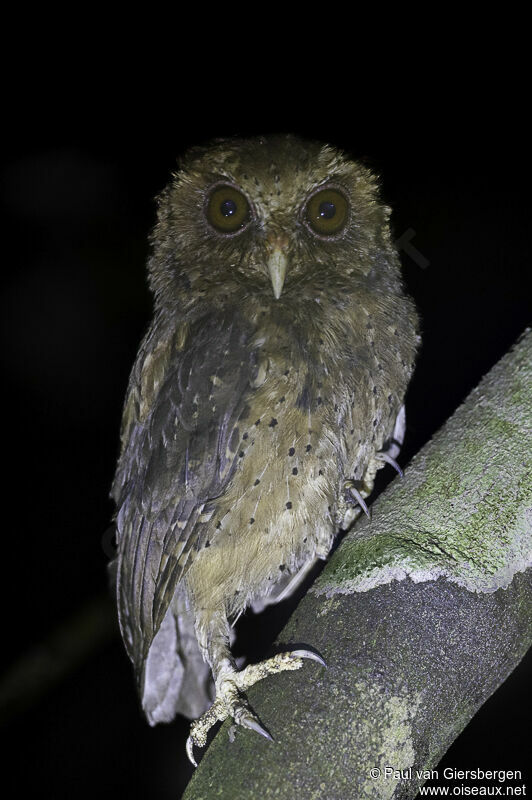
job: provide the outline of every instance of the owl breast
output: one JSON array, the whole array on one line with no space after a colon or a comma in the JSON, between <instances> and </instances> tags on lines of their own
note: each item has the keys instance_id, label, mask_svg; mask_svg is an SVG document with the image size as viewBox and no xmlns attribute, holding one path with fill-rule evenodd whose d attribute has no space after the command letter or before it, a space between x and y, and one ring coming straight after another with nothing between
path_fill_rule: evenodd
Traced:
<instances>
[{"instance_id":1,"label":"owl breast","mask_svg":"<svg viewBox=\"0 0 532 800\"><path fill-rule=\"evenodd\" d=\"M215 500L208 531L184 581L198 608L225 606L229 614L236 615L252 602L269 594L280 579L295 572L310 559L327 556L345 507L343 485L347 478L362 481L373 456L391 434L399 406L394 394L390 403L381 386L375 393L367 358L356 354L356 339L344 345L344 352L331 357L320 338L301 347L289 327L271 326L254 337L261 344L245 407L230 441L236 470L222 496Z\"/></svg>"}]
</instances>

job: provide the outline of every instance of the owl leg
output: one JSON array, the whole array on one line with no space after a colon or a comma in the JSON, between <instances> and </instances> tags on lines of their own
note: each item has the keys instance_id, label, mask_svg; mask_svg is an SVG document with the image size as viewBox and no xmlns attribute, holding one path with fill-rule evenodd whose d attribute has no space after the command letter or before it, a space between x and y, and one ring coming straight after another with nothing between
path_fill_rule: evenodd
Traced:
<instances>
[{"instance_id":1,"label":"owl leg","mask_svg":"<svg viewBox=\"0 0 532 800\"><path fill-rule=\"evenodd\" d=\"M239 671L231 654L228 644L228 625L223 637L212 637L204 649L215 679L216 698L211 707L198 719L192 722L186 748L189 759L196 767L193 751L194 745L201 747L205 746L209 730L218 722L231 717L237 725L253 730L270 740L271 736L260 723L257 717L249 705L244 693L253 685L264 678L284 671L301 669L305 658L317 661L321 665L326 666L322 658L311 651L299 650L278 654L271 658L257 664L252 664Z\"/></svg>"}]
</instances>

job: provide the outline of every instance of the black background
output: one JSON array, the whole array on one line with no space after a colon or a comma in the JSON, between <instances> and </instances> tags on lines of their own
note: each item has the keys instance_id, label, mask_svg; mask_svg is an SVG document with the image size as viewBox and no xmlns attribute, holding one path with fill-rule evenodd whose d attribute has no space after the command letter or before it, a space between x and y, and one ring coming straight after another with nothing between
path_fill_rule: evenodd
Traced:
<instances>
[{"instance_id":1,"label":"black background","mask_svg":"<svg viewBox=\"0 0 532 800\"><path fill-rule=\"evenodd\" d=\"M404 279L422 314L423 346L408 398L408 439L400 460L405 465L531 322L530 180L527 132L512 100L504 106L469 89L461 93L394 81L372 103L346 88L333 101L302 72L283 92L267 74L249 90L228 86L224 64L217 75L188 86L182 61L175 69L175 92L161 97L140 81L132 92L127 69L95 84L40 79L36 66L31 95L20 87L5 122L1 193L5 226L2 305L4 397L3 455L5 468L2 589L4 662L6 668L49 637L51 631L106 587L106 556L100 542L113 513L108 494L116 458L121 407L130 368L152 307L145 281L146 239L155 219L153 198L164 186L177 157L187 146L219 136L288 131L334 143L363 159L381 175L383 197L393 208L395 236L413 230L412 243L429 263L424 269L403 251ZM19 790L52 790L55 797L107 796L177 798L191 772L183 756L186 721L150 729L139 713L130 666L117 637L97 650L58 684L3 725L6 774ZM528 658L485 706L447 754L445 764L459 768L527 769L529 760L528 700L532 663ZM243 624L251 652L262 654L281 623L282 610L256 629L249 620Z\"/></svg>"}]
</instances>

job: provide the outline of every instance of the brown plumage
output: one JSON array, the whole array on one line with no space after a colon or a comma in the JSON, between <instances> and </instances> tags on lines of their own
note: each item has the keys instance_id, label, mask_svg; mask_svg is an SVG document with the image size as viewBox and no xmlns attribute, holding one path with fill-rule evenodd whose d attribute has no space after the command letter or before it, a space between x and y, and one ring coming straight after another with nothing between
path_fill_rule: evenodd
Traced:
<instances>
[{"instance_id":1,"label":"brown plumage","mask_svg":"<svg viewBox=\"0 0 532 800\"><path fill-rule=\"evenodd\" d=\"M112 491L117 504L119 617L124 640L135 669L144 710L152 724L172 719L178 711L195 718L210 706L209 666L216 682L217 703L209 718L192 726L192 741L201 744L214 717L230 715L246 727L260 728L240 691L262 675L237 673L229 648L229 625L246 607L276 596L292 577L317 557L326 558L338 529L351 523L357 500L369 495L382 452L392 456L398 451L392 437L402 438L402 401L411 374L416 348L416 313L401 284L399 262L391 241L388 209L379 202L375 177L365 168L331 147L287 136L225 141L189 151L161 197L148 275L155 298L155 316L132 371L123 418L122 450ZM302 652L265 667L263 673L300 667Z\"/></svg>"}]
</instances>

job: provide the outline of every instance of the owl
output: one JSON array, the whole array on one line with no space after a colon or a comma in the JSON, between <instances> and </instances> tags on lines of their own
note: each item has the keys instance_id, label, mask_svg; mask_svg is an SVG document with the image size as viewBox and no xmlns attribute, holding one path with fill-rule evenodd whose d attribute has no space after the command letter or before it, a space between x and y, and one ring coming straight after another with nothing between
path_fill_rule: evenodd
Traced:
<instances>
[{"instance_id":1,"label":"owl","mask_svg":"<svg viewBox=\"0 0 532 800\"><path fill-rule=\"evenodd\" d=\"M270 738L246 700L246 689L264 676L301 667L305 658L322 659L310 650L294 650L239 670L231 651L231 626L247 607L259 609L288 595L318 559L326 559L338 530L348 528L372 489L377 469L394 462L404 433L403 399L412 371L418 339L416 309L404 291L389 225L390 210L379 201L377 180L367 168L330 146L284 134L246 140L222 140L188 151L159 200L148 270L156 310L131 373L122 421L121 450L112 491L117 507L117 597L121 632L134 668L143 709L150 724L170 721L179 712L194 720L186 750L194 764L194 745L205 745L208 728L224 717Z\"/></svg>"}]
</instances>

